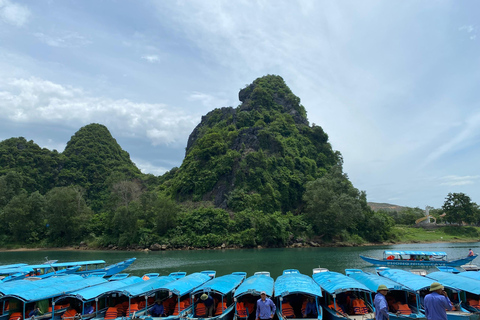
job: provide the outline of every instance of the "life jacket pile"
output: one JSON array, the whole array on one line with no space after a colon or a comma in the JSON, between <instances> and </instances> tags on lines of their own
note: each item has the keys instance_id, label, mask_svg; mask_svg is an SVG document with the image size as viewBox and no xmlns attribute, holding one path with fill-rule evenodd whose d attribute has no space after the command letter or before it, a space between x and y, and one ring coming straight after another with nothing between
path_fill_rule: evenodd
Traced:
<instances>
[{"instance_id":1,"label":"life jacket pile","mask_svg":"<svg viewBox=\"0 0 480 320\"><path fill-rule=\"evenodd\" d=\"M205 317L207 312L206 307L204 303L200 302L195 305L195 313L196 317Z\"/></svg>"},{"instance_id":2,"label":"life jacket pile","mask_svg":"<svg viewBox=\"0 0 480 320\"><path fill-rule=\"evenodd\" d=\"M243 318L247 318L249 314L248 310L245 306L243 302L237 302L236 305L237 317Z\"/></svg>"},{"instance_id":3,"label":"life jacket pile","mask_svg":"<svg viewBox=\"0 0 480 320\"><path fill-rule=\"evenodd\" d=\"M131 302L129 310L127 307L126 315L129 316L134 314L134 313L139 311L139 305L136 303L132 303Z\"/></svg>"},{"instance_id":4,"label":"life jacket pile","mask_svg":"<svg viewBox=\"0 0 480 320\"><path fill-rule=\"evenodd\" d=\"M20 312L15 312L11 314L10 313L9 320L22 320L23 318L22 313Z\"/></svg>"},{"instance_id":5,"label":"life jacket pile","mask_svg":"<svg viewBox=\"0 0 480 320\"><path fill-rule=\"evenodd\" d=\"M480 300L468 299L467 298L468 304L472 307L473 307L477 309L480 309Z\"/></svg>"},{"instance_id":6,"label":"life jacket pile","mask_svg":"<svg viewBox=\"0 0 480 320\"><path fill-rule=\"evenodd\" d=\"M116 319L117 317L118 311L116 307L109 307L106 312L105 315L104 320L109 320Z\"/></svg>"},{"instance_id":7,"label":"life jacket pile","mask_svg":"<svg viewBox=\"0 0 480 320\"><path fill-rule=\"evenodd\" d=\"M410 307L409 308L408 304L402 304L401 302L397 302L395 305L396 307L396 311L402 313L400 314L409 315L412 313Z\"/></svg>"},{"instance_id":8,"label":"life jacket pile","mask_svg":"<svg viewBox=\"0 0 480 320\"><path fill-rule=\"evenodd\" d=\"M68 309L61 317L62 319L69 320L73 319L74 317L77 313L77 311L76 310L72 308L73 309Z\"/></svg>"},{"instance_id":9,"label":"life jacket pile","mask_svg":"<svg viewBox=\"0 0 480 320\"><path fill-rule=\"evenodd\" d=\"M294 318L295 316L294 311L292 307L289 302L285 302L283 303L282 304L282 315L287 318Z\"/></svg>"},{"instance_id":10,"label":"life jacket pile","mask_svg":"<svg viewBox=\"0 0 480 320\"><path fill-rule=\"evenodd\" d=\"M226 302L219 302L217 305L216 309L215 316L221 315L227 308L227 306Z\"/></svg>"},{"instance_id":11,"label":"life jacket pile","mask_svg":"<svg viewBox=\"0 0 480 320\"><path fill-rule=\"evenodd\" d=\"M338 311L336 312L342 314L343 312L343 311L338 304L336 304L336 308L335 309L335 305L333 301L331 301L328 307L333 310Z\"/></svg>"},{"instance_id":12,"label":"life jacket pile","mask_svg":"<svg viewBox=\"0 0 480 320\"><path fill-rule=\"evenodd\" d=\"M354 314L360 315L367 314L369 311L363 300L357 298L353 300L352 303Z\"/></svg>"},{"instance_id":13,"label":"life jacket pile","mask_svg":"<svg viewBox=\"0 0 480 320\"><path fill-rule=\"evenodd\" d=\"M180 310L177 302L176 305L175 304L173 315L179 315L179 312L181 312L187 308L190 304L189 305L188 297L187 299L180 301Z\"/></svg>"}]
</instances>

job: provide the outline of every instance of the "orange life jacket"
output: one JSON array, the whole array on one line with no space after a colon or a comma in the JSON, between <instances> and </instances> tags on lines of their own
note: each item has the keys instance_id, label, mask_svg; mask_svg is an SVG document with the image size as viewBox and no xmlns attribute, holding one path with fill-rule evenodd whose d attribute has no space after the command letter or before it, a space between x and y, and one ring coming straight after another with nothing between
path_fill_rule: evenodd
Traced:
<instances>
[{"instance_id":1,"label":"orange life jacket","mask_svg":"<svg viewBox=\"0 0 480 320\"><path fill-rule=\"evenodd\" d=\"M285 317L290 318L295 317L294 311L292 307L289 302L284 302L286 303L282 303L282 315Z\"/></svg>"},{"instance_id":2,"label":"orange life jacket","mask_svg":"<svg viewBox=\"0 0 480 320\"><path fill-rule=\"evenodd\" d=\"M394 257L395 256L391 255L387 257L387 260L394 260Z\"/></svg>"},{"instance_id":3,"label":"orange life jacket","mask_svg":"<svg viewBox=\"0 0 480 320\"><path fill-rule=\"evenodd\" d=\"M142 276L142 280L144 280L145 281L150 279L147 275L143 275L145 276Z\"/></svg>"},{"instance_id":4,"label":"orange life jacket","mask_svg":"<svg viewBox=\"0 0 480 320\"><path fill-rule=\"evenodd\" d=\"M480 308L480 301L478 300L471 299L467 299L468 303L471 307L478 308Z\"/></svg>"},{"instance_id":5,"label":"orange life jacket","mask_svg":"<svg viewBox=\"0 0 480 320\"><path fill-rule=\"evenodd\" d=\"M74 317L77 313L77 311L75 309L71 308L72 309L68 309L65 313L62 314L61 318L66 320L70 320L74 318Z\"/></svg>"},{"instance_id":6,"label":"orange life jacket","mask_svg":"<svg viewBox=\"0 0 480 320\"><path fill-rule=\"evenodd\" d=\"M124 308L123 304L118 304L116 305L115 306L115 307L117 311L117 317L123 317L123 316L125 312L124 313Z\"/></svg>"},{"instance_id":7,"label":"orange life jacket","mask_svg":"<svg viewBox=\"0 0 480 320\"><path fill-rule=\"evenodd\" d=\"M328 307L333 310L337 311L337 312L342 314L344 313L343 311L338 304L337 302L336 307L335 309L335 305L333 301L331 301Z\"/></svg>"},{"instance_id":8,"label":"orange life jacket","mask_svg":"<svg viewBox=\"0 0 480 320\"><path fill-rule=\"evenodd\" d=\"M187 300L184 300L180 301L180 305L179 306L177 302L175 305L173 315L179 315L179 313L183 311L188 305L188 304Z\"/></svg>"},{"instance_id":9,"label":"orange life jacket","mask_svg":"<svg viewBox=\"0 0 480 320\"><path fill-rule=\"evenodd\" d=\"M23 318L22 313L20 312L15 312L11 314L10 313L9 320L22 320Z\"/></svg>"},{"instance_id":10,"label":"orange life jacket","mask_svg":"<svg viewBox=\"0 0 480 320\"><path fill-rule=\"evenodd\" d=\"M115 307L109 307L106 312L105 315L104 320L112 320L117 318L118 312L117 308Z\"/></svg>"},{"instance_id":11,"label":"orange life jacket","mask_svg":"<svg viewBox=\"0 0 480 320\"><path fill-rule=\"evenodd\" d=\"M246 309L247 309L248 314L252 314L253 313L255 308L255 304L251 302L245 302L244 304Z\"/></svg>"},{"instance_id":12,"label":"orange life jacket","mask_svg":"<svg viewBox=\"0 0 480 320\"><path fill-rule=\"evenodd\" d=\"M249 314L248 310L245 306L243 302L237 302L236 305L237 316L242 318L245 317L245 318L248 317L248 313Z\"/></svg>"},{"instance_id":13,"label":"orange life jacket","mask_svg":"<svg viewBox=\"0 0 480 320\"><path fill-rule=\"evenodd\" d=\"M220 315L227 309L227 305L226 302L220 302L217 304L216 313L215 311L215 316Z\"/></svg>"},{"instance_id":14,"label":"orange life jacket","mask_svg":"<svg viewBox=\"0 0 480 320\"><path fill-rule=\"evenodd\" d=\"M365 314L369 311L363 300L357 298L352 301L353 310L355 314Z\"/></svg>"},{"instance_id":15,"label":"orange life jacket","mask_svg":"<svg viewBox=\"0 0 480 320\"><path fill-rule=\"evenodd\" d=\"M205 317L207 312L206 307L204 303L200 302L195 305L195 315L198 317Z\"/></svg>"},{"instance_id":16,"label":"orange life jacket","mask_svg":"<svg viewBox=\"0 0 480 320\"><path fill-rule=\"evenodd\" d=\"M399 302L397 302L396 305L397 312L401 312L399 313L406 315L410 315L412 313L410 308L409 308L408 304L403 304Z\"/></svg>"},{"instance_id":17,"label":"orange life jacket","mask_svg":"<svg viewBox=\"0 0 480 320\"><path fill-rule=\"evenodd\" d=\"M132 314L139 311L139 305L136 303L132 303L131 305L130 303L130 307L131 308L127 309L127 316L134 315Z\"/></svg>"},{"instance_id":18,"label":"orange life jacket","mask_svg":"<svg viewBox=\"0 0 480 320\"><path fill-rule=\"evenodd\" d=\"M302 315L305 315L307 302L309 301L305 300L302 304L301 311Z\"/></svg>"}]
</instances>

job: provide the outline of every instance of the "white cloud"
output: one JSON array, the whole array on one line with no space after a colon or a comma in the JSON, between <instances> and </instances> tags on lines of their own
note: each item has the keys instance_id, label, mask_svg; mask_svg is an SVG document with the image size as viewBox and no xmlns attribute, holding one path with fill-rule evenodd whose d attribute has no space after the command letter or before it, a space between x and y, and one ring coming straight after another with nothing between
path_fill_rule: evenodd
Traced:
<instances>
[{"instance_id":1,"label":"white cloud","mask_svg":"<svg viewBox=\"0 0 480 320\"><path fill-rule=\"evenodd\" d=\"M480 179L480 176L464 176L450 175L441 178L442 182L441 185L448 186L458 186L469 185L473 184L478 180Z\"/></svg>"},{"instance_id":2,"label":"white cloud","mask_svg":"<svg viewBox=\"0 0 480 320\"><path fill-rule=\"evenodd\" d=\"M170 170L172 168L159 167L152 164L151 162L136 158L131 159L142 172L143 173L147 173L152 174L158 176L162 175L166 172Z\"/></svg>"},{"instance_id":3,"label":"white cloud","mask_svg":"<svg viewBox=\"0 0 480 320\"><path fill-rule=\"evenodd\" d=\"M55 47L65 47L63 48L72 47L79 47L87 45L91 43L91 41L82 36L75 32L64 32L58 35L52 35L46 34L39 32L33 34L41 41L50 46Z\"/></svg>"},{"instance_id":4,"label":"white cloud","mask_svg":"<svg viewBox=\"0 0 480 320\"><path fill-rule=\"evenodd\" d=\"M20 27L26 24L30 15L30 10L25 6L12 2L8 0L0 0L0 20L4 21L4 22L15 26Z\"/></svg>"},{"instance_id":5,"label":"white cloud","mask_svg":"<svg viewBox=\"0 0 480 320\"><path fill-rule=\"evenodd\" d=\"M219 97L210 94L199 92L194 92L189 95L187 99L190 101L198 101L202 103L202 105L211 109L224 107L228 104L228 99L219 98Z\"/></svg>"},{"instance_id":6,"label":"white cloud","mask_svg":"<svg viewBox=\"0 0 480 320\"><path fill-rule=\"evenodd\" d=\"M145 60L146 60L151 63L155 63L160 61L160 59L158 55L143 55L141 58Z\"/></svg>"},{"instance_id":7,"label":"white cloud","mask_svg":"<svg viewBox=\"0 0 480 320\"><path fill-rule=\"evenodd\" d=\"M185 112L160 103L156 104L135 102L126 99L114 100L109 98L89 96L83 89L58 84L45 80L31 77L27 79L14 79L0 80L0 116L16 122L29 123L43 123L68 125L74 128L93 122L105 124L111 131L124 136L136 136L148 138L153 145L168 145L176 143L184 143L192 130L198 122L201 116Z\"/></svg>"}]
</instances>

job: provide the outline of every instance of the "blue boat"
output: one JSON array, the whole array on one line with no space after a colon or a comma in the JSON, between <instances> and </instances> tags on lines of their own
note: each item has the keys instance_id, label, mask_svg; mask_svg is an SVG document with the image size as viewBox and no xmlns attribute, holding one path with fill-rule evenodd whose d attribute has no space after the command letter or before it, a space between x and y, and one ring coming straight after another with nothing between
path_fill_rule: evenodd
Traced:
<instances>
[{"instance_id":1,"label":"blue boat","mask_svg":"<svg viewBox=\"0 0 480 320\"><path fill-rule=\"evenodd\" d=\"M319 285L310 277L301 273L295 269L288 269L283 271L283 274L276 279L274 286L274 290L277 308L276 313L279 320L283 320L294 317L297 318L307 318L305 314L307 304L310 298L315 304L317 317L308 317L308 319L316 319L321 320L323 312L320 303L322 296L322 291Z\"/></svg>"},{"instance_id":2,"label":"blue boat","mask_svg":"<svg viewBox=\"0 0 480 320\"><path fill-rule=\"evenodd\" d=\"M466 272L461 272L457 274L463 277L469 278L471 279L480 280L480 272L476 271L470 271Z\"/></svg>"},{"instance_id":3,"label":"blue boat","mask_svg":"<svg viewBox=\"0 0 480 320\"><path fill-rule=\"evenodd\" d=\"M234 273L215 278L192 291L191 295L193 299L193 305L186 317L193 319L204 319L208 318L214 320L232 320L235 307L233 296L235 289L246 279L246 272L234 272ZM208 317L205 306L200 298L204 294L211 296L214 300L214 308L212 316Z\"/></svg>"},{"instance_id":4,"label":"blue boat","mask_svg":"<svg viewBox=\"0 0 480 320\"><path fill-rule=\"evenodd\" d=\"M478 302L480 298L480 280L475 279L466 277L463 277L459 274L455 274L444 272L438 272L429 273L427 277L440 283L446 287L455 288L457 292L454 293L452 302L459 305L462 311L474 313L478 313L480 309Z\"/></svg>"},{"instance_id":5,"label":"blue boat","mask_svg":"<svg viewBox=\"0 0 480 320\"><path fill-rule=\"evenodd\" d=\"M154 317L148 314L148 312L138 312L137 315L148 320L158 320L162 319L175 320L181 318L185 318L191 311L193 304L192 296L190 295L194 290L208 281L215 278L216 272L214 271L202 271L202 272L190 274L175 281L166 284L156 289L146 293L145 296L153 297L153 300L159 300L163 303L165 310L169 315L165 317Z\"/></svg>"},{"instance_id":6,"label":"blue boat","mask_svg":"<svg viewBox=\"0 0 480 320\"><path fill-rule=\"evenodd\" d=\"M374 318L374 311L372 299L372 291L366 286L354 279L340 273L328 271L323 270L320 272L314 273L312 277L315 282L322 288L324 298L321 305L325 309L324 316L328 319L339 320L352 319L356 319Z\"/></svg>"},{"instance_id":7,"label":"blue boat","mask_svg":"<svg viewBox=\"0 0 480 320\"><path fill-rule=\"evenodd\" d=\"M126 277L111 279L98 285L93 286L70 292L54 299L53 304L54 305L52 318L60 318L60 315L64 313L55 311L55 305L69 305L73 309L70 313L73 315L80 314L83 319L95 318L98 314L102 314L102 308L104 310L107 302L105 296L106 293L114 290L138 283L144 281L139 277L133 276L131 277ZM62 317L67 320L68 316Z\"/></svg>"},{"instance_id":8,"label":"blue boat","mask_svg":"<svg viewBox=\"0 0 480 320\"><path fill-rule=\"evenodd\" d=\"M259 298L262 291L265 291L268 297L273 297L274 285L274 279L271 277L269 272L263 271L259 271L252 276L246 279L236 290L234 296L235 305L234 320L244 320L248 319L251 320L255 319L256 303Z\"/></svg>"},{"instance_id":9,"label":"blue boat","mask_svg":"<svg viewBox=\"0 0 480 320\"><path fill-rule=\"evenodd\" d=\"M0 291L3 295L0 299L0 304L2 307L2 315L0 315L0 320L13 319L23 319L27 318L34 319L41 319L52 318L52 310L56 309L60 313L65 311L70 307L66 305L62 306L54 304L55 299L69 292L108 282L105 279L96 277L86 278L76 275L66 275L64 276L54 277L42 280L33 281L23 280L16 281L0 285ZM30 312L36 309L37 307L40 313L28 316Z\"/></svg>"},{"instance_id":10,"label":"blue boat","mask_svg":"<svg viewBox=\"0 0 480 320\"><path fill-rule=\"evenodd\" d=\"M380 275L396 282L400 283L409 288L415 291L417 295L416 300L420 302L421 312L424 313L423 299L430 291L430 286L435 281L429 278L417 275L404 270L384 268L377 268L379 275ZM469 312L460 308L460 310L447 311L447 318L450 320L478 320L478 315ZM448 295L451 301L455 301L454 296L458 291L457 287L452 287L446 284L443 284Z\"/></svg>"},{"instance_id":11,"label":"blue boat","mask_svg":"<svg viewBox=\"0 0 480 320\"><path fill-rule=\"evenodd\" d=\"M385 285L389 291L386 298L389 308L389 318L401 320L406 318L411 319L425 319L425 315L420 311L421 307L417 302L416 293L411 289L389 279L375 274L365 272L359 269L346 269L345 271L346 275L354 279L363 284L372 291L377 292L378 286ZM397 314L398 311L402 314Z\"/></svg>"},{"instance_id":12,"label":"blue boat","mask_svg":"<svg viewBox=\"0 0 480 320\"><path fill-rule=\"evenodd\" d=\"M477 255L465 257L465 258L454 260L447 260L447 255L445 252L429 251L408 251L386 250L383 254L383 259L378 259L359 255L362 259L374 265L383 266L421 266L425 267L446 266L460 266L470 262L477 257Z\"/></svg>"}]
</instances>

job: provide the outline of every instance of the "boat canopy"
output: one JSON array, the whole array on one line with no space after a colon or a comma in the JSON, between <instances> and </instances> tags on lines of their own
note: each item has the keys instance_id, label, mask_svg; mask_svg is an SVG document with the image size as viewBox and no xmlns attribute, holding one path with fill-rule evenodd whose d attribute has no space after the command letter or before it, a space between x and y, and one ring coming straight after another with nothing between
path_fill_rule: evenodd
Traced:
<instances>
[{"instance_id":1,"label":"boat canopy","mask_svg":"<svg viewBox=\"0 0 480 320\"><path fill-rule=\"evenodd\" d=\"M112 290L107 293L112 293L116 292L122 294L126 296L133 297L147 294L148 293L157 290L168 283L177 280L177 278L169 275L170 276L161 276L147 280L121 287L115 290Z\"/></svg>"},{"instance_id":2,"label":"boat canopy","mask_svg":"<svg viewBox=\"0 0 480 320\"><path fill-rule=\"evenodd\" d=\"M462 272L458 273L459 276L466 277L471 279L480 280L480 272L476 271L465 271L467 272Z\"/></svg>"},{"instance_id":3,"label":"boat canopy","mask_svg":"<svg viewBox=\"0 0 480 320\"><path fill-rule=\"evenodd\" d=\"M322 296L321 288L312 278L306 275L299 273L297 269L296 272L285 273L277 278L274 285L274 291L276 297L281 296L286 296L290 294L301 293L308 294L314 296Z\"/></svg>"},{"instance_id":4,"label":"boat canopy","mask_svg":"<svg viewBox=\"0 0 480 320\"><path fill-rule=\"evenodd\" d=\"M348 291L357 291L372 292L368 287L354 279L340 273L329 271L325 271L327 272L322 272L313 274L313 278L318 285L330 294L335 294Z\"/></svg>"},{"instance_id":5,"label":"boat canopy","mask_svg":"<svg viewBox=\"0 0 480 320\"><path fill-rule=\"evenodd\" d=\"M73 297L85 301L89 301L106 293L107 292L130 285L144 281L139 277L133 276L121 280L109 281L100 285L93 286L74 291L70 292L63 297Z\"/></svg>"},{"instance_id":6,"label":"boat canopy","mask_svg":"<svg viewBox=\"0 0 480 320\"><path fill-rule=\"evenodd\" d=\"M384 251L385 256L386 255L416 255L435 256L447 256L447 253L445 252L433 251L403 251L391 250L388 250Z\"/></svg>"},{"instance_id":7,"label":"boat canopy","mask_svg":"<svg viewBox=\"0 0 480 320\"><path fill-rule=\"evenodd\" d=\"M269 275L263 274L257 274L250 277L245 280L236 290L234 296L236 298L248 294L260 295L261 291L265 291L267 296L272 297L273 293L274 285L274 280Z\"/></svg>"},{"instance_id":8,"label":"boat canopy","mask_svg":"<svg viewBox=\"0 0 480 320\"><path fill-rule=\"evenodd\" d=\"M211 277L204 273L200 273L196 272L198 273L193 273L177 280L177 281L167 283L157 289L162 289L171 291L178 296L182 296L190 292L199 286L211 279Z\"/></svg>"},{"instance_id":9,"label":"boat canopy","mask_svg":"<svg viewBox=\"0 0 480 320\"><path fill-rule=\"evenodd\" d=\"M412 290L396 282L384 277L379 276L375 274L365 272L359 269L346 269L346 274L350 277L354 279L368 287L371 291L376 292L379 285L384 285L390 290L395 290L410 291Z\"/></svg>"},{"instance_id":10,"label":"boat canopy","mask_svg":"<svg viewBox=\"0 0 480 320\"><path fill-rule=\"evenodd\" d=\"M383 269L382 271L378 271L380 275L396 282L400 283L409 288L415 291L418 291L424 289L429 288L432 283L431 279L426 278L422 276L417 275L407 271L398 269Z\"/></svg>"},{"instance_id":11,"label":"boat canopy","mask_svg":"<svg viewBox=\"0 0 480 320\"><path fill-rule=\"evenodd\" d=\"M18 263L18 264L2 265L1 264L0 269L13 268L21 267L23 266L27 266L27 264L23 263Z\"/></svg>"},{"instance_id":12,"label":"boat canopy","mask_svg":"<svg viewBox=\"0 0 480 320\"><path fill-rule=\"evenodd\" d=\"M38 288L53 286L59 283L69 281L80 280L84 278L78 275L62 275L60 276L55 276L45 279L38 280L34 281L25 279L7 282L0 284L0 295L13 295L18 292L25 291L30 291L35 290Z\"/></svg>"},{"instance_id":13,"label":"boat canopy","mask_svg":"<svg viewBox=\"0 0 480 320\"><path fill-rule=\"evenodd\" d=\"M203 292L207 292L214 291L224 295L230 292L234 289L241 284L245 277L244 275L234 274L230 274L215 278L211 280L205 283L193 291L192 294Z\"/></svg>"},{"instance_id":14,"label":"boat canopy","mask_svg":"<svg viewBox=\"0 0 480 320\"><path fill-rule=\"evenodd\" d=\"M79 277L82 278L78 280L57 282L55 285L51 285L49 286L36 288L35 290L29 290L17 289L17 291L3 297L1 299L10 297L18 299L28 303L29 302L52 298L61 295L84 288L101 284L108 282L104 279L98 277L86 278Z\"/></svg>"},{"instance_id":15,"label":"boat canopy","mask_svg":"<svg viewBox=\"0 0 480 320\"><path fill-rule=\"evenodd\" d=\"M438 271L439 272L434 272L426 275L429 278L435 280L442 284L446 286L475 294L480 295L480 280L471 279L454 274L451 273Z\"/></svg>"},{"instance_id":16,"label":"boat canopy","mask_svg":"<svg viewBox=\"0 0 480 320\"><path fill-rule=\"evenodd\" d=\"M32 266L32 267L39 268L45 268L46 266L59 267L64 267L77 266L94 265L103 264L107 263L103 260L92 260L90 261L68 262L57 263L48 264L44 264Z\"/></svg>"},{"instance_id":17,"label":"boat canopy","mask_svg":"<svg viewBox=\"0 0 480 320\"><path fill-rule=\"evenodd\" d=\"M20 266L18 267L8 268L4 268L0 269L0 274L7 274L24 273L29 273L34 271L34 269L30 266Z\"/></svg>"}]
</instances>

